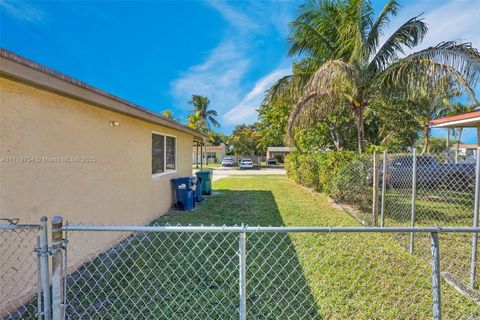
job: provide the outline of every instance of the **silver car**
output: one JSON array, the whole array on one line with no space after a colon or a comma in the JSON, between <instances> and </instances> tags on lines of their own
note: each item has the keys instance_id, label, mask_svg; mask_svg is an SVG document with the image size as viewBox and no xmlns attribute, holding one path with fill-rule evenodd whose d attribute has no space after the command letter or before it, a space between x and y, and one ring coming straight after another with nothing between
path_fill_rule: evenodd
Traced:
<instances>
[{"instance_id":1,"label":"silver car","mask_svg":"<svg viewBox=\"0 0 480 320\"><path fill-rule=\"evenodd\" d=\"M230 166L234 166L234 161L232 157L226 157L222 160L221 165L225 167Z\"/></svg>"},{"instance_id":2,"label":"silver car","mask_svg":"<svg viewBox=\"0 0 480 320\"><path fill-rule=\"evenodd\" d=\"M250 169L254 167L253 161L249 158L245 158L240 161L240 168L241 170L246 169Z\"/></svg>"}]
</instances>

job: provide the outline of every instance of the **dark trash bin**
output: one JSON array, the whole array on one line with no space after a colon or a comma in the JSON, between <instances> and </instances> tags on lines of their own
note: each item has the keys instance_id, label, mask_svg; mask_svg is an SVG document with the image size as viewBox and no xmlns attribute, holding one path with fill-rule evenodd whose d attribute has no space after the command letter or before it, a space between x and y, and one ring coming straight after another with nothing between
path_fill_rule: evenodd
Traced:
<instances>
[{"instance_id":1,"label":"dark trash bin","mask_svg":"<svg viewBox=\"0 0 480 320\"><path fill-rule=\"evenodd\" d=\"M192 210L195 206L195 199L196 177L182 177L180 178L172 179L171 181L174 185L176 193L176 200L175 204L177 209L181 210L186 211Z\"/></svg>"},{"instance_id":2,"label":"dark trash bin","mask_svg":"<svg viewBox=\"0 0 480 320\"><path fill-rule=\"evenodd\" d=\"M196 172L196 176L201 180L202 193L205 194L210 195L212 192L212 186L211 188L212 182L212 178L213 174L212 170L202 170Z\"/></svg>"},{"instance_id":3,"label":"dark trash bin","mask_svg":"<svg viewBox=\"0 0 480 320\"><path fill-rule=\"evenodd\" d=\"M196 202L200 202L203 201L204 198L202 192L202 179L197 177L195 193L195 198Z\"/></svg>"}]
</instances>

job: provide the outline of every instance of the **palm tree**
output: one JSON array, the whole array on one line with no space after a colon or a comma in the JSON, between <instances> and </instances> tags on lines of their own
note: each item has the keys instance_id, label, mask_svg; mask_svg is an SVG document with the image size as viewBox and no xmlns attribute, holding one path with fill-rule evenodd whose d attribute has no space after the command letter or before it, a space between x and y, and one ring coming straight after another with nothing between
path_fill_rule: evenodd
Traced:
<instances>
[{"instance_id":1,"label":"palm tree","mask_svg":"<svg viewBox=\"0 0 480 320\"><path fill-rule=\"evenodd\" d=\"M391 16L398 14L399 4L394 0L388 1L380 14L375 19L373 8L369 0L318 0L309 2L301 7L303 12L292 24L292 46L290 52L308 59L311 65L321 64L312 75L301 80L281 79L274 89L272 95L282 94L293 89L291 83L302 86L301 95L289 119L287 134L291 137L297 128L308 126L313 121L319 121L348 107L354 116L357 130L358 150L361 154L365 151L364 118L365 111L372 99L379 94L388 94L393 88L401 88L402 96L411 99L416 96L420 88L427 89L438 85L443 86L442 81L453 81L459 84L465 94L474 97L471 87L477 83L480 77L480 53L468 43L444 42L401 58L399 56L406 49L412 49L422 41L428 30L424 22L418 17L411 18L390 35L380 46L380 38L388 24Z\"/></svg>"},{"instance_id":2,"label":"palm tree","mask_svg":"<svg viewBox=\"0 0 480 320\"><path fill-rule=\"evenodd\" d=\"M193 113L189 119L188 120L198 121L196 124L197 129L205 131L209 130L213 127L219 127L220 123L214 118L218 116L216 110L208 109L210 101L207 97L199 95L192 95L192 97L188 104L193 105Z\"/></svg>"}]
</instances>

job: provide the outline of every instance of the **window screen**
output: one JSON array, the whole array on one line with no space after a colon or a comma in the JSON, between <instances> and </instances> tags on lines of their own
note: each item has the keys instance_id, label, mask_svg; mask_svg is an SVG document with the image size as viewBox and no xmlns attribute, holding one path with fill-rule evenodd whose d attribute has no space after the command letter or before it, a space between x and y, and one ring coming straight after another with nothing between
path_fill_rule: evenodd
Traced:
<instances>
[{"instance_id":1,"label":"window screen","mask_svg":"<svg viewBox=\"0 0 480 320\"><path fill-rule=\"evenodd\" d=\"M176 154L176 149L175 151L176 145L176 139L177 138L173 137L166 136L166 170L175 170L176 168L176 158L175 160Z\"/></svg>"},{"instance_id":2,"label":"window screen","mask_svg":"<svg viewBox=\"0 0 480 320\"><path fill-rule=\"evenodd\" d=\"M165 171L165 136L160 135L156 134L152 134L152 174L156 174L161 173Z\"/></svg>"}]
</instances>

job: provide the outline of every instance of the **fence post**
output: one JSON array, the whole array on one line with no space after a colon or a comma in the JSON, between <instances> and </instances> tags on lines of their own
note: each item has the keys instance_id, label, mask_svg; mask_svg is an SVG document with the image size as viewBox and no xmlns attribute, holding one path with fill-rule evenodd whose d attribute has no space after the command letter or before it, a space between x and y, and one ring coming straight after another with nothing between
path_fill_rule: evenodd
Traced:
<instances>
[{"instance_id":1,"label":"fence post","mask_svg":"<svg viewBox=\"0 0 480 320\"><path fill-rule=\"evenodd\" d=\"M41 274L41 256L42 258L41 251L41 246L40 237L38 234L37 239L37 244L35 250L37 254L37 319L41 320L43 318L42 315L43 314L42 309L42 287L41 283L42 279Z\"/></svg>"},{"instance_id":2,"label":"fence post","mask_svg":"<svg viewBox=\"0 0 480 320\"><path fill-rule=\"evenodd\" d=\"M474 216L473 227L478 227L479 221L479 209L480 187L480 146L477 150L476 164L475 183L474 212ZM470 282L470 287L475 290L476 285L475 281L476 275L477 253L478 237L478 233L474 231L472 238L472 248L471 259Z\"/></svg>"},{"instance_id":3,"label":"fence post","mask_svg":"<svg viewBox=\"0 0 480 320\"><path fill-rule=\"evenodd\" d=\"M414 227L415 223L415 203L417 187L417 157L416 150L414 147L413 151L412 160L412 183L411 204L411 227ZM410 246L409 250L412 255L414 251L414 232L411 232L410 237Z\"/></svg>"},{"instance_id":4,"label":"fence post","mask_svg":"<svg viewBox=\"0 0 480 320\"><path fill-rule=\"evenodd\" d=\"M48 232L48 228L47 223L48 219L46 216L42 216L40 220L41 225L40 236L40 243L41 265L41 273L43 292L43 318L46 320L51 320L51 307L50 290L49 267L49 263Z\"/></svg>"},{"instance_id":5,"label":"fence post","mask_svg":"<svg viewBox=\"0 0 480 320\"><path fill-rule=\"evenodd\" d=\"M373 225L377 227L378 211L378 186L379 182L378 161L378 155L377 151L374 151L373 158L373 198L372 205L373 221Z\"/></svg>"},{"instance_id":6,"label":"fence post","mask_svg":"<svg viewBox=\"0 0 480 320\"><path fill-rule=\"evenodd\" d=\"M64 308L63 301L64 290L63 279L64 281L63 272L63 236L62 227L63 221L62 217L58 216L54 216L52 219L52 320L64 320Z\"/></svg>"},{"instance_id":7,"label":"fence post","mask_svg":"<svg viewBox=\"0 0 480 320\"><path fill-rule=\"evenodd\" d=\"M240 320L246 320L246 233L242 231L239 235L239 295L240 303L239 310Z\"/></svg>"},{"instance_id":8,"label":"fence post","mask_svg":"<svg viewBox=\"0 0 480 320\"><path fill-rule=\"evenodd\" d=\"M431 232L431 247L432 269L432 289L433 305L433 319L437 320L441 320L441 286L440 263L440 250L439 237L437 232Z\"/></svg>"},{"instance_id":9,"label":"fence post","mask_svg":"<svg viewBox=\"0 0 480 320\"><path fill-rule=\"evenodd\" d=\"M386 181L387 175L387 153L385 150L383 153L383 161L382 166L383 164L382 173L382 182L381 201L381 227L384 227L385 204Z\"/></svg>"}]
</instances>

